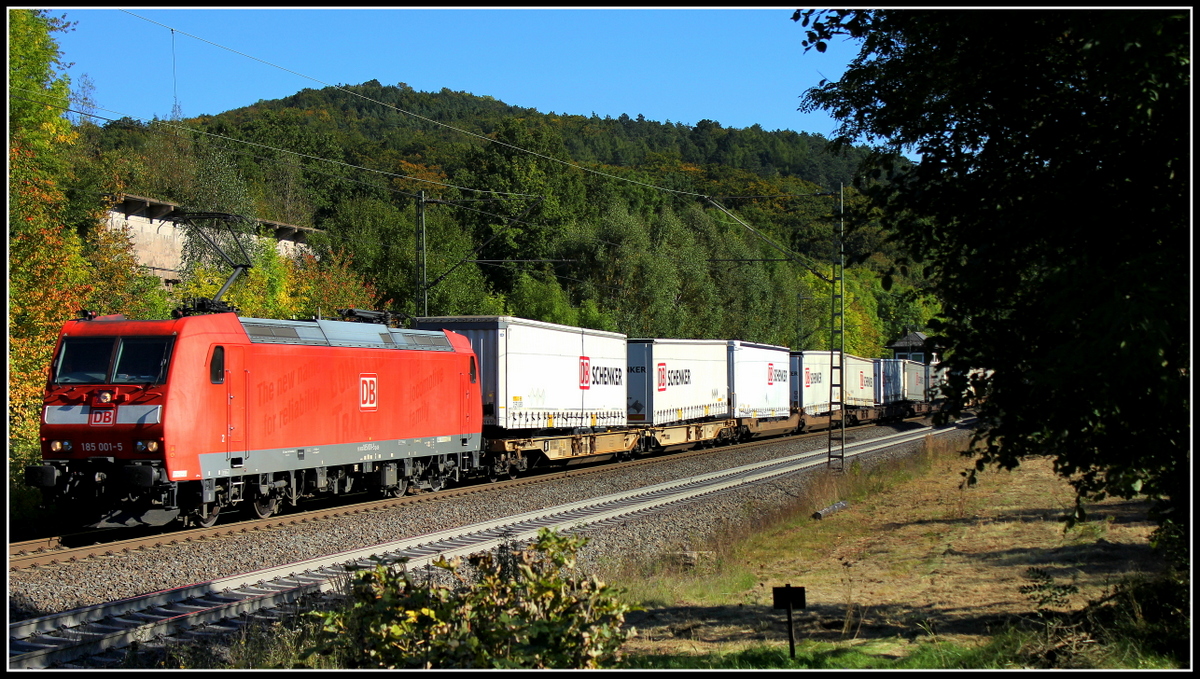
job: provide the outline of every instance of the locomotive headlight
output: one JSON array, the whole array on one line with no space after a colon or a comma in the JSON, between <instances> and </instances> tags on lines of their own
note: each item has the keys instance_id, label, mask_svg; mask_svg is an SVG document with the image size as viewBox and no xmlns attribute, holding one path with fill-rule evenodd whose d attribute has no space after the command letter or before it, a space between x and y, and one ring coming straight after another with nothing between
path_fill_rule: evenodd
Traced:
<instances>
[{"instance_id":1,"label":"locomotive headlight","mask_svg":"<svg viewBox=\"0 0 1200 679\"><path fill-rule=\"evenodd\" d=\"M138 452L157 452L159 449L159 442L156 440L147 440L143 441L136 441L135 447Z\"/></svg>"},{"instance_id":2,"label":"locomotive headlight","mask_svg":"<svg viewBox=\"0 0 1200 679\"><path fill-rule=\"evenodd\" d=\"M55 440L50 442L50 450L54 452L61 452L66 451L68 452L72 450L72 446L70 440Z\"/></svg>"},{"instance_id":3,"label":"locomotive headlight","mask_svg":"<svg viewBox=\"0 0 1200 679\"><path fill-rule=\"evenodd\" d=\"M112 391L100 391L96 399L101 403L110 403L113 401L114 395Z\"/></svg>"}]
</instances>

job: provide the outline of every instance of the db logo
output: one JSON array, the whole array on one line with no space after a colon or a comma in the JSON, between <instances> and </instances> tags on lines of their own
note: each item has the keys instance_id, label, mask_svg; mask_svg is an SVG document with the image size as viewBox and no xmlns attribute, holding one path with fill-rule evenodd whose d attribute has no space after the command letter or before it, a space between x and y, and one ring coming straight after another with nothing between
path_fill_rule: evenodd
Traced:
<instances>
[{"instance_id":1,"label":"db logo","mask_svg":"<svg viewBox=\"0 0 1200 679\"><path fill-rule=\"evenodd\" d=\"M94 409L90 411L89 424L92 426L112 426L115 422L115 408L110 408L106 409Z\"/></svg>"},{"instance_id":2,"label":"db logo","mask_svg":"<svg viewBox=\"0 0 1200 679\"><path fill-rule=\"evenodd\" d=\"M591 371L590 362L590 358L585 356L581 356L579 366L579 388L582 390L586 390L590 389L591 380L590 375Z\"/></svg>"},{"instance_id":3,"label":"db logo","mask_svg":"<svg viewBox=\"0 0 1200 679\"><path fill-rule=\"evenodd\" d=\"M377 374L360 374L360 410L365 411L376 411L378 407L378 381Z\"/></svg>"},{"instance_id":4,"label":"db logo","mask_svg":"<svg viewBox=\"0 0 1200 679\"><path fill-rule=\"evenodd\" d=\"M667 387L667 373L665 363L659 363L656 370L657 378L657 391L665 391Z\"/></svg>"},{"instance_id":5,"label":"db logo","mask_svg":"<svg viewBox=\"0 0 1200 679\"><path fill-rule=\"evenodd\" d=\"M774 385L774 379L775 373L773 363L768 363L768 380L767 385Z\"/></svg>"}]
</instances>

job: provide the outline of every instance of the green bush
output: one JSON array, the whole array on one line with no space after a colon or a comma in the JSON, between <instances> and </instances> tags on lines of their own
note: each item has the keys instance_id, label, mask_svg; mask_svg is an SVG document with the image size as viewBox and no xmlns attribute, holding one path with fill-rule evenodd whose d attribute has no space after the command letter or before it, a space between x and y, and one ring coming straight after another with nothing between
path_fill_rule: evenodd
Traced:
<instances>
[{"instance_id":1,"label":"green bush","mask_svg":"<svg viewBox=\"0 0 1200 679\"><path fill-rule=\"evenodd\" d=\"M331 612L313 613L323 619L323 635L306 656L335 653L357 668L598 668L618 662L620 646L632 632L621 629L625 613L632 609L616 599L620 592L591 577L582 577L576 570L576 553L587 539L560 535L544 528L528 549L477 554L467 558L474 580L461 572L461 559L440 560L433 565L448 572L459 584L455 587L415 583L403 567L379 565L358 575L351 584L351 605Z\"/></svg>"}]
</instances>

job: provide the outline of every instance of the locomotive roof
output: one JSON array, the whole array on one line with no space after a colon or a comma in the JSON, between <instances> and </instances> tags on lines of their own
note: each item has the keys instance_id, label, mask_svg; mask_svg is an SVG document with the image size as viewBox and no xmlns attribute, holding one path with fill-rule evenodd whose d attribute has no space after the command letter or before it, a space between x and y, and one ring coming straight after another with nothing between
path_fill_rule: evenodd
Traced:
<instances>
[{"instance_id":1,"label":"locomotive roof","mask_svg":"<svg viewBox=\"0 0 1200 679\"><path fill-rule=\"evenodd\" d=\"M276 319L238 318L251 341L257 343L295 344L320 346L356 347L432 351L453 351L453 348L443 332L390 328L382 324L324 320L297 321Z\"/></svg>"}]
</instances>

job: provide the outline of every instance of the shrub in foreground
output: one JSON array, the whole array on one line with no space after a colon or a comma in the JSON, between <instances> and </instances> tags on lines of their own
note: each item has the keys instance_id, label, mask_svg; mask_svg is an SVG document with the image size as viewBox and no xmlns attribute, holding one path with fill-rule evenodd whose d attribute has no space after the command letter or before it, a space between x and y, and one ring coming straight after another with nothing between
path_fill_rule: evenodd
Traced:
<instances>
[{"instance_id":1,"label":"shrub in foreground","mask_svg":"<svg viewBox=\"0 0 1200 679\"><path fill-rule=\"evenodd\" d=\"M460 558L433 564L453 577L456 587L413 582L405 568L379 565L358 575L351 584L351 603L343 609L315 614L323 619L323 632L318 642L306 655L335 653L355 668L599 668L616 663L622 643L632 632L620 628L630 607L618 601L619 590L577 572L576 555L587 539L562 535L543 529L528 549L471 555L467 560L471 576L464 574Z\"/></svg>"}]
</instances>

